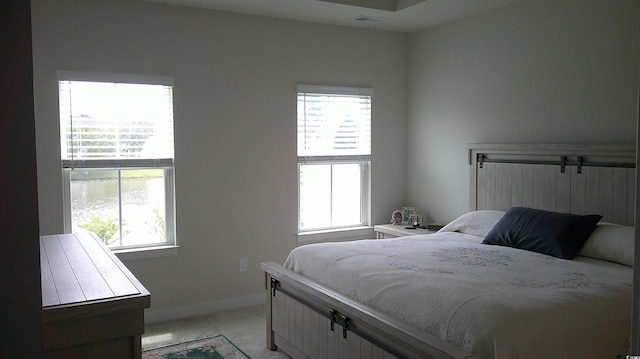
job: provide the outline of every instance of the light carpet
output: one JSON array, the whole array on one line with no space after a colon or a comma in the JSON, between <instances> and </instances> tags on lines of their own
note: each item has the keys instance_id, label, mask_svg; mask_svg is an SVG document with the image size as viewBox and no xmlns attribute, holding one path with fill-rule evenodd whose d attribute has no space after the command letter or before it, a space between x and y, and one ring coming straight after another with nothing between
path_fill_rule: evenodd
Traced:
<instances>
[{"instance_id":1,"label":"light carpet","mask_svg":"<svg viewBox=\"0 0 640 359\"><path fill-rule=\"evenodd\" d=\"M222 334L253 359L290 359L290 357L280 350L271 352L266 346L266 309L264 305L240 308L198 316L169 321L159 322L145 325L145 332L142 336L142 349L146 350L181 342L186 342Z\"/></svg>"}]
</instances>

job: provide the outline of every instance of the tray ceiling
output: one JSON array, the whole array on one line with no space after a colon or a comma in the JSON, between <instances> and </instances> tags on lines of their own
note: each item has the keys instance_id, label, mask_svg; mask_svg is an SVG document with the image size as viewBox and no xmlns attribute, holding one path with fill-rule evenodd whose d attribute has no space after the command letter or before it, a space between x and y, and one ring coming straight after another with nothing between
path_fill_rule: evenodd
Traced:
<instances>
[{"instance_id":1,"label":"tray ceiling","mask_svg":"<svg viewBox=\"0 0 640 359\"><path fill-rule=\"evenodd\" d=\"M500 7L524 1L525 0L142 0L144 1L207 9L285 19L317 23L393 31L410 33Z\"/></svg>"}]
</instances>

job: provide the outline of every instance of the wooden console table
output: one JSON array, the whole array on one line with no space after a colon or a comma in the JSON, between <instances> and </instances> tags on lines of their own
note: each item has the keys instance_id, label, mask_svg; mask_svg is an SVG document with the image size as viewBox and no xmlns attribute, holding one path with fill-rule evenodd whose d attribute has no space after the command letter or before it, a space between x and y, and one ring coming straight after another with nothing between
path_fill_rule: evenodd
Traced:
<instances>
[{"instance_id":1,"label":"wooden console table","mask_svg":"<svg viewBox=\"0 0 640 359\"><path fill-rule=\"evenodd\" d=\"M141 358L141 335L144 331L144 308L150 307L150 294L115 255L97 237L89 233L66 234L42 236L40 240L44 342L45 358Z\"/></svg>"}]
</instances>

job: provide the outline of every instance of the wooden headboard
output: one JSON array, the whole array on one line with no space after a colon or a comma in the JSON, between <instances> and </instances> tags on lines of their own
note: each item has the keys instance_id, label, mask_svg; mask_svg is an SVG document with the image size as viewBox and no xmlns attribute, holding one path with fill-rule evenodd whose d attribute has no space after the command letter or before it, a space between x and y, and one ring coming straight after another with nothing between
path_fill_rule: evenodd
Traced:
<instances>
[{"instance_id":1,"label":"wooden headboard","mask_svg":"<svg viewBox=\"0 0 640 359\"><path fill-rule=\"evenodd\" d=\"M585 214L597 213L603 216L602 221L633 226L635 209L635 144L600 145L534 144L517 145L509 144L469 144L468 149L470 172L470 210L492 209L505 211L514 206L521 206L566 213Z\"/></svg>"}]
</instances>

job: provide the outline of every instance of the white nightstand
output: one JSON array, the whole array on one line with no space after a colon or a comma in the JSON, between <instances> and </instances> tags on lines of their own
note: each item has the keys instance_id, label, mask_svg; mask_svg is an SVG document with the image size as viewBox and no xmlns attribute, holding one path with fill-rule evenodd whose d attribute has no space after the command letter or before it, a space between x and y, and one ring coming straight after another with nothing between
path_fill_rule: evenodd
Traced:
<instances>
[{"instance_id":1,"label":"white nightstand","mask_svg":"<svg viewBox=\"0 0 640 359\"><path fill-rule=\"evenodd\" d=\"M430 231L426 229L408 229L409 225L399 225L388 224L384 225L374 225L374 230L376 233L376 238L379 239L390 238L404 236L408 236L437 233L434 231Z\"/></svg>"}]
</instances>

